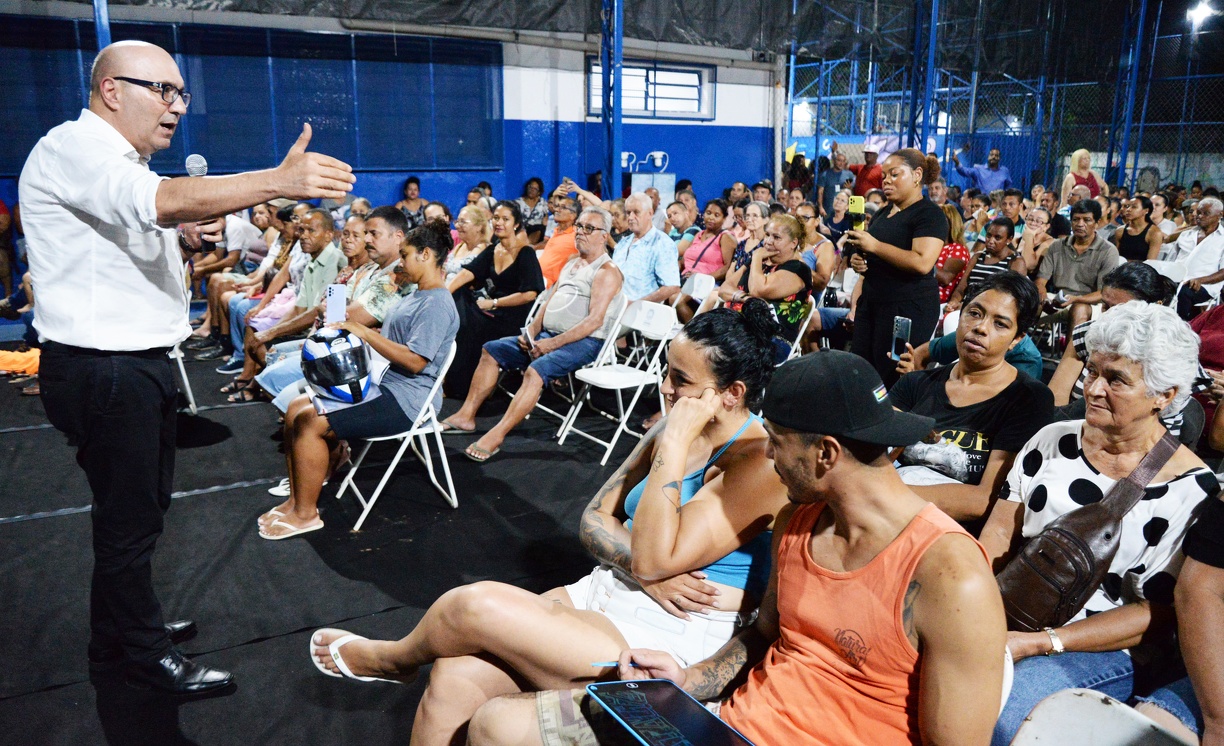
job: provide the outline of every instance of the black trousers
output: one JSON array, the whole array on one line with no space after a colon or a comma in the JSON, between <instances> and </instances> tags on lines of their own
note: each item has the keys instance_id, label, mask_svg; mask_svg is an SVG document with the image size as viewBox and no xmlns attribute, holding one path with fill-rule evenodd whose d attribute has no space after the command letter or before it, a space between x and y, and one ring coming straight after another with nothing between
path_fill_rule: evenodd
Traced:
<instances>
[{"instance_id":1,"label":"black trousers","mask_svg":"<svg viewBox=\"0 0 1224 746\"><path fill-rule=\"evenodd\" d=\"M86 474L93 496L92 517L94 560L90 601L91 635L89 651L92 658L105 658L120 653L134 662L157 661L171 646L151 578L151 561L171 499L175 452L177 385L166 350L119 353L82 349L47 341L42 348L39 378L42 400L50 422L77 448L77 461Z\"/></svg>"},{"instance_id":2,"label":"black trousers","mask_svg":"<svg viewBox=\"0 0 1224 746\"><path fill-rule=\"evenodd\" d=\"M1179 316L1188 322L1202 311L1196 305L1208 301L1212 298L1205 289L1192 290L1187 286L1183 286L1180 290L1176 299L1176 309Z\"/></svg>"},{"instance_id":3,"label":"black trousers","mask_svg":"<svg viewBox=\"0 0 1224 746\"><path fill-rule=\"evenodd\" d=\"M897 362L887 356L891 350L894 318L899 315L911 319L910 344L916 347L930 339L938 322L939 310L938 295L925 299L888 301L860 299L857 306L853 325L852 352L868 360L877 371L886 387L890 388L900 376L896 371Z\"/></svg>"}]
</instances>

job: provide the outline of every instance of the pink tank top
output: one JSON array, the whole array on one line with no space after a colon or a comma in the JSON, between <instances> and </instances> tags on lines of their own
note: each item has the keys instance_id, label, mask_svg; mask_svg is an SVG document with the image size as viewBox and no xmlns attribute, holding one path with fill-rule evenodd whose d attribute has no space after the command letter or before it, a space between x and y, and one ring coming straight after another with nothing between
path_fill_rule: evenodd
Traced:
<instances>
[{"instance_id":1,"label":"pink tank top","mask_svg":"<svg viewBox=\"0 0 1224 746\"><path fill-rule=\"evenodd\" d=\"M684 259L684 266L685 274L698 273L712 275L724 266L721 246L719 244L721 237L726 231L722 231L700 243L694 241L685 252Z\"/></svg>"}]
</instances>

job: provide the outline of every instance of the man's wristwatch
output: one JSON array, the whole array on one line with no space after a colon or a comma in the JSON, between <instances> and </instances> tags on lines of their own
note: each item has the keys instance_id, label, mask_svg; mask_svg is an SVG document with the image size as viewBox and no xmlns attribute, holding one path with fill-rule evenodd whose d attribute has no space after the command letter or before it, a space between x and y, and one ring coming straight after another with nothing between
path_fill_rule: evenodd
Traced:
<instances>
[{"instance_id":1,"label":"man's wristwatch","mask_svg":"<svg viewBox=\"0 0 1224 746\"><path fill-rule=\"evenodd\" d=\"M1047 627L1042 630L1049 636L1053 648L1048 652L1044 654L1047 656L1056 656L1065 653L1065 647L1055 629Z\"/></svg>"}]
</instances>

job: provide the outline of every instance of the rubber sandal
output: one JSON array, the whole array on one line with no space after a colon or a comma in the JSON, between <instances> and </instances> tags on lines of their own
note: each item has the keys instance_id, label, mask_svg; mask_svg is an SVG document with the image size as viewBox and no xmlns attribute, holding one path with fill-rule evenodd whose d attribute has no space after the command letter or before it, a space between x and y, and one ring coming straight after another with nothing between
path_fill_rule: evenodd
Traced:
<instances>
[{"instance_id":1,"label":"rubber sandal","mask_svg":"<svg viewBox=\"0 0 1224 746\"><path fill-rule=\"evenodd\" d=\"M490 452L473 444L463 451L463 454L469 459L477 463L484 463L500 452L500 448L496 448Z\"/></svg>"},{"instance_id":2,"label":"rubber sandal","mask_svg":"<svg viewBox=\"0 0 1224 746\"><path fill-rule=\"evenodd\" d=\"M351 642L369 639L356 634L346 633L342 630L331 628L324 628L318 630L310 636L308 650L312 662L318 670L328 676L336 678L348 678L359 681L366 682L380 681L388 683L401 684L405 681L374 677L358 676L352 673L341 657L340 650L343 646ZM326 632L340 633L341 636L328 645L328 651L341 673L337 673L330 670L318 660L314 652L314 648L322 643L315 643L315 636Z\"/></svg>"},{"instance_id":3,"label":"rubber sandal","mask_svg":"<svg viewBox=\"0 0 1224 746\"><path fill-rule=\"evenodd\" d=\"M270 528L276 526L280 526L292 529L284 534L274 535L266 533L264 529L259 529L259 536L264 539L274 541L287 539L296 537L300 535L322 529L325 525L321 520L319 523L304 527L296 527L279 519L275 519L264 528Z\"/></svg>"},{"instance_id":4,"label":"rubber sandal","mask_svg":"<svg viewBox=\"0 0 1224 746\"><path fill-rule=\"evenodd\" d=\"M273 520L286 516L286 514L274 508L260 515L259 518L270 515L273 516ZM261 523L257 517L257 526L261 529L265 528L265 524ZM270 522L266 525L271 525L271 520Z\"/></svg>"},{"instance_id":5,"label":"rubber sandal","mask_svg":"<svg viewBox=\"0 0 1224 746\"><path fill-rule=\"evenodd\" d=\"M227 402L232 404L249 403L260 401L259 395L248 386L227 397Z\"/></svg>"},{"instance_id":6,"label":"rubber sandal","mask_svg":"<svg viewBox=\"0 0 1224 746\"><path fill-rule=\"evenodd\" d=\"M460 428L451 423L448 418L440 423L440 432L444 435L468 435L475 434L475 428L468 430Z\"/></svg>"},{"instance_id":7,"label":"rubber sandal","mask_svg":"<svg viewBox=\"0 0 1224 746\"><path fill-rule=\"evenodd\" d=\"M228 384L219 389L219 393L226 394L233 394L245 390L253 383L254 379L245 379L235 378Z\"/></svg>"}]
</instances>

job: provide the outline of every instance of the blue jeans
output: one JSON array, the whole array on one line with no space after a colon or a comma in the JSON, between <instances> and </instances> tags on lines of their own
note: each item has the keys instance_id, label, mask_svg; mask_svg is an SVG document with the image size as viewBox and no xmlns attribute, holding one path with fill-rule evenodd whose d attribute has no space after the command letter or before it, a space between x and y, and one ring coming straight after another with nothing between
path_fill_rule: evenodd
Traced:
<instances>
[{"instance_id":1,"label":"blue jeans","mask_svg":"<svg viewBox=\"0 0 1224 746\"><path fill-rule=\"evenodd\" d=\"M1136 698L1137 702L1146 702L1156 706L1178 718L1185 726L1197 735L1201 736L1204 729L1203 714L1189 678L1185 677L1153 692L1149 696Z\"/></svg>"},{"instance_id":2,"label":"blue jeans","mask_svg":"<svg viewBox=\"0 0 1224 746\"><path fill-rule=\"evenodd\" d=\"M519 345L517 335L490 341L482 348L491 355L503 370L516 370L533 369L541 378L546 388L552 381L566 376L571 373L594 361L605 340L587 337L565 345L534 360ZM549 332L543 332L536 338L539 340L557 336Z\"/></svg>"},{"instance_id":3,"label":"blue jeans","mask_svg":"<svg viewBox=\"0 0 1224 746\"><path fill-rule=\"evenodd\" d=\"M1013 684L1007 703L997 721L991 741L992 746L1008 746L1032 709L1047 696L1066 689L1085 688L1103 693L1122 702L1129 700L1132 694L1134 669L1130 656L1123 651L1102 653L1069 652L1059 656L1039 656L1025 659L1016 664Z\"/></svg>"},{"instance_id":4,"label":"blue jeans","mask_svg":"<svg viewBox=\"0 0 1224 746\"><path fill-rule=\"evenodd\" d=\"M236 294L229 300L230 336L233 352L232 361L241 361L245 360L244 341L246 326L245 317L248 312L257 305L259 301L247 297L241 294Z\"/></svg>"}]
</instances>

